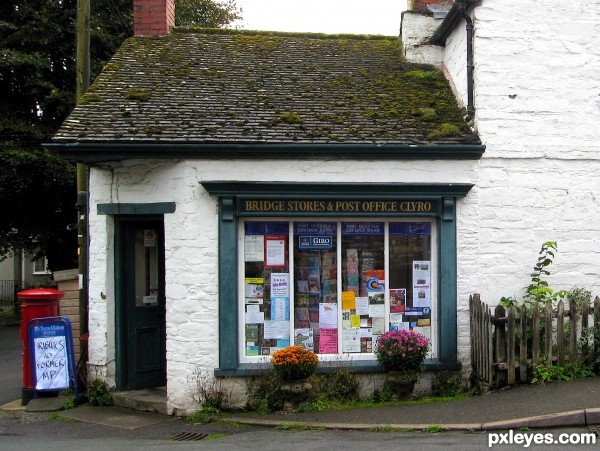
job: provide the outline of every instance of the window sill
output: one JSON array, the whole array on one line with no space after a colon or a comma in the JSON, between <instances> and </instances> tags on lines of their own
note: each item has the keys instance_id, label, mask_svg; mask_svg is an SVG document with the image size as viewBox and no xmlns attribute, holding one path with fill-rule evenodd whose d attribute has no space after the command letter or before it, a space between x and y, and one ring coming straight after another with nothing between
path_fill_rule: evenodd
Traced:
<instances>
[{"instance_id":1,"label":"window sill","mask_svg":"<svg viewBox=\"0 0 600 451\"><path fill-rule=\"evenodd\" d=\"M374 361L356 361L351 363L337 362L322 362L317 369L316 374L324 374L333 373L341 369L346 369L353 373L382 373L386 371ZM216 368L214 371L214 377L245 377L263 375L271 371L273 367L268 363L253 364L244 363L239 365L237 369L222 369ZM440 362L434 359L426 359L424 363L425 371L452 371L459 370L463 367L460 362Z\"/></svg>"}]
</instances>

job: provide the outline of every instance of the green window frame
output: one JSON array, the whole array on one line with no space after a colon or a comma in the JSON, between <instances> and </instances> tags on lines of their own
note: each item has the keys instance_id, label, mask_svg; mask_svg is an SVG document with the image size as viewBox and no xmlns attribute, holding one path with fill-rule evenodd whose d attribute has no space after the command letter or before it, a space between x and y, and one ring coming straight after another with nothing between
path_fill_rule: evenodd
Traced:
<instances>
[{"instance_id":1,"label":"green window frame","mask_svg":"<svg viewBox=\"0 0 600 451\"><path fill-rule=\"evenodd\" d=\"M431 216L437 218L437 258L438 264L437 323L431 327L437 327L438 347L438 358L424 362L427 369L457 369L461 367L457 359L457 269L456 209L457 200L466 196L473 184L343 183L247 182L231 181L205 181L200 183L210 195L217 197L219 215L218 220L219 318L219 366L215 370L215 376L228 376L247 375L257 371L256 365L241 364L239 355L238 266L238 218L263 217L267 216L288 217L315 216L315 211L288 211L283 205L296 205L298 200L309 199L326 202L334 200L360 202L367 206L372 202L383 200L394 201L399 205L403 202L428 202L431 207L428 211L364 211L359 212L321 211L316 216L329 217L359 216L367 218L387 217ZM263 203L249 204L248 199L266 200L277 206L277 211L270 212L264 209L256 211L247 208L248 204L263 207ZM351 369L365 372L382 370L378 365L367 362L360 362Z\"/></svg>"}]
</instances>

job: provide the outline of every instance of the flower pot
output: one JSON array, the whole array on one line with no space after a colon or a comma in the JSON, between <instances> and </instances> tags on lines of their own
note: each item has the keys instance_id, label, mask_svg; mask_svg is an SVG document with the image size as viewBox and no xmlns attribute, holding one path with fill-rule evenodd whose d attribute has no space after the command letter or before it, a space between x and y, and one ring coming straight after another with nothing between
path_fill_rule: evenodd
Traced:
<instances>
[{"instance_id":1,"label":"flower pot","mask_svg":"<svg viewBox=\"0 0 600 451\"><path fill-rule=\"evenodd\" d=\"M418 371L414 370L407 370L403 371L388 371L384 386L389 389L392 394L392 398L395 400L405 399L409 398L412 394L419 377Z\"/></svg>"},{"instance_id":2,"label":"flower pot","mask_svg":"<svg viewBox=\"0 0 600 451\"><path fill-rule=\"evenodd\" d=\"M288 411L295 410L303 403L309 401L310 397L310 392L312 389L312 385L307 377L306 379L293 380L289 381L282 381L281 386L281 394L284 402L283 409Z\"/></svg>"}]
</instances>

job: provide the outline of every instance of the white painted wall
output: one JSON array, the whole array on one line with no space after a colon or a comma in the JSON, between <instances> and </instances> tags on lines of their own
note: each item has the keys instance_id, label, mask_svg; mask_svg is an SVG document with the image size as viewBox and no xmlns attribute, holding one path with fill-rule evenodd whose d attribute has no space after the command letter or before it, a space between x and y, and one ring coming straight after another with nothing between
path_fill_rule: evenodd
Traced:
<instances>
[{"instance_id":1,"label":"white painted wall","mask_svg":"<svg viewBox=\"0 0 600 451\"><path fill-rule=\"evenodd\" d=\"M180 411L192 408L190 392L190 378L196 368L211 372L218 366L218 260L218 223L216 198L210 197L198 182L208 180L219 180L337 182L476 183L478 162L470 161L451 163L445 161L405 162L258 161L137 161L124 162L117 167L95 167L91 169L90 257L90 327L89 358L90 370L113 385L115 368L113 242L113 223L109 216L96 214L97 203L160 202L176 202L176 213L165 215L167 358L168 397L171 408ZM381 172L384 164L387 171Z\"/></svg>"},{"instance_id":2,"label":"white painted wall","mask_svg":"<svg viewBox=\"0 0 600 451\"><path fill-rule=\"evenodd\" d=\"M481 292L482 299L493 305L503 296L519 296L527 284L541 244L546 241L558 241L558 250L550 279L553 288L566 290L580 285L600 295L600 254L600 181L597 176L600 165L600 83L600 3L594 0L571 2L552 0L484 0L472 12L475 29L474 45L476 129L487 149L480 162L478 186L471 192L459 215L459 351L464 361L469 361L467 292ZM462 102L466 104L466 60L465 25L464 21L447 40L444 63Z\"/></svg>"}]
</instances>

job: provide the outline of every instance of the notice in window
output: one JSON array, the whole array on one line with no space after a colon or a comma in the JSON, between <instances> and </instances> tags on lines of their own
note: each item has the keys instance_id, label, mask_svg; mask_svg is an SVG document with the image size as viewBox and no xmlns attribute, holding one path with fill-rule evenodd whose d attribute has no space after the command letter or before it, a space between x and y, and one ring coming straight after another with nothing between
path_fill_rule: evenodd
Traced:
<instances>
[{"instance_id":1,"label":"notice in window","mask_svg":"<svg viewBox=\"0 0 600 451\"><path fill-rule=\"evenodd\" d=\"M263 304L264 288L263 284L264 282L264 278L244 278L245 304Z\"/></svg>"},{"instance_id":2,"label":"notice in window","mask_svg":"<svg viewBox=\"0 0 600 451\"><path fill-rule=\"evenodd\" d=\"M320 303L319 306L319 321L321 329L338 329L337 322L337 303Z\"/></svg>"},{"instance_id":3,"label":"notice in window","mask_svg":"<svg viewBox=\"0 0 600 451\"><path fill-rule=\"evenodd\" d=\"M314 344L313 329L309 328L301 328L295 329L294 336L294 345L298 346L302 346L308 350L312 352L314 351Z\"/></svg>"},{"instance_id":4,"label":"notice in window","mask_svg":"<svg viewBox=\"0 0 600 451\"><path fill-rule=\"evenodd\" d=\"M413 261L413 307L431 307L431 261Z\"/></svg>"},{"instance_id":5,"label":"notice in window","mask_svg":"<svg viewBox=\"0 0 600 451\"><path fill-rule=\"evenodd\" d=\"M289 321L264 321L264 339L290 339L290 331L289 329L290 325Z\"/></svg>"},{"instance_id":6,"label":"notice in window","mask_svg":"<svg viewBox=\"0 0 600 451\"><path fill-rule=\"evenodd\" d=\"M338 332L337 328L333 329L325 329L321 328L320 330L319 349L319 353L324 354L332 354L337 353Z\"/></svg>"},{"instance_id":7,"label":"notice in window","mask_svg":"<svg viewBox=\"0 0 600 451\"><path fill-rule=\"evenodd\" d=\"M265 267L284 267L286 263L285 261L286 251L286 235L265 235Z\"/></svg>"},{"instance_id":8,"label":"notice in window","mask_svg":"<svg viewBox=\"0 0 600 451\"><path fill-rule=\"evenodd\" d=\"M399 289L390 289L390 313L401 313L405 311L406 301L406 288L401 288Z\"/></svg>"},{"instance_id":9,"label":"notice in window","mask_svg":"<svg viewBox=\"0 0 600 451\"><path fill-rule=\"evenodd\" d=\"M344 330L342 341L342 352L349 353L359 353L361 350L360 331L359 327L354 329L350 329Z\"/></svg>"},{"instance_id":10,"label":"notice in window","mask_svg":"<svg viewBox=\"0 0 600 451\"><path fill-rule=\"evenodd\" d=\"M289 297L271 297L271 319L279 321L289 321L290 317L290 308Z\"/></svg>"},{"instance_id":11,"label":"notice in window","mask_svg":"<svg viewBox=\"0 0 600 451\"><path fill-rule=\"evenodd\" d=\"M264 262L264 235L246 235L244 244L245 254L244 252L246 262Z\"/></svg>"}]
</instances>

